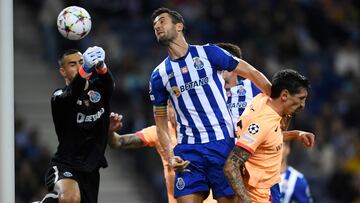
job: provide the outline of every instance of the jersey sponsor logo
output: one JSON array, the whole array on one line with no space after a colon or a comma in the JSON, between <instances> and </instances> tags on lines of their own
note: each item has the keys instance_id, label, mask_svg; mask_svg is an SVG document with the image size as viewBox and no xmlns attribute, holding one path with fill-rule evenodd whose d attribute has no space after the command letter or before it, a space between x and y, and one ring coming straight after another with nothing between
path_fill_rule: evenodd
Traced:
<instances>
[{"instance_id":1,"label":"jersey sponsor logo","mask_svg":"<svg viewBox=\"0 0 360 203\"><path fill-rule=\"evenodd\" d=\"M182 94L181 93L178 87L176 86L172 86L171 88L176 96L178 97Z\"/></svg>"},{"instance_id":2,"label":"jersey sponsor logo","mask_svg":"<svg viewBox=\"0 0 360 203\"><path fill-rule=\"evenodd\" d=\"M95 103L99 102L101 98L101 94L100 93L96 91L90 90L88 93L90 101L93 103Z\"/></svg>"},{"instance_id":3,"label":"jersey sponsor logo","mask_svg":"<svg viewBox=\"0 0 360 203\"><path fill-rule=\"evenodd\" d=\"M256 123L251 123L253 124L250 124L248 128L248 132L253 135L257 134L259 132L260 128Z\"/></svg>"},{"instance_id":4,"label":"jersey sponsor logo","mask_svg":"<svg viewBox=\"0 0 360 203\"><path fill-rule=\"evenodd\" d=\"M243 101L239 101L241 102L236 102L228 104L228 109L233 108L237 109L241 108L243 109L247 106L247 102Z\"/></svg>"},{"instance_id":5,"label":"jersey sponsor logo","mask_svg":"<svg viewBox=\"0 0 360 203\"><path fill-rule=\"evenodd\" d=\"M204 64L200 59L199 57L194 57L193 60L195 69L198 70L199 70L203 69L204 65Z\"/></svg>"},{"instance_id":6,"label":"jersey sponsor logo","mask_svg":"<svg viewBox=\"0 0 360 203\"><path fill-rule=\"evenodd\" d=\"M97 113L90 115L86 115L84 114L79 112L77 115L77 123L92 122L96 121L97 120L101 117L104 112L104 108L101 108Z\"/></svg>"},{"instance_id":7,"label":"jersey sponsor logo","mask_svg":"<svg viewBox=\"0 0 360 203\"><path fill-rule=\"evenodd\" d=\"M66 177L72 177L73 176L71 172L70 172L67 171L62 174Z\"/></svg>"},{"instance_id":8,"label":"jersey sponsor logo","mask_svg":"<svg viewBox=\"0 0 360 203\"><path fill-rule=\"evenodd\" d=\"M179 190L183 190L185 187L185 183L182 177L178 177L177 180L176 184L176 188Z\"/></svg>"},{"instance_id":9,"label":"jersey sponsor logo","mask_svg":"<svg viewBox=\"0 0 360 203\"><path fill-rule=\"evenodd\" d=\"M208 84L209 80L210 79L206 76L207 77L200 78L200 79L195 81L191 81L180 86L180 91L182 94L182 92L190 90L195 88L201 86Z\"/></svg>"},{"instance_id":10,"label":"jersey sponsor logo","mask_svg":"<svg viewBox=\"0 0 360 203\"><path fill-rule=\"evenodd\" d=\"M242 139L251 144L255 142L255 139L249 135L247 134L243 134L239 137Z\"/></svg>"}]
</instances>

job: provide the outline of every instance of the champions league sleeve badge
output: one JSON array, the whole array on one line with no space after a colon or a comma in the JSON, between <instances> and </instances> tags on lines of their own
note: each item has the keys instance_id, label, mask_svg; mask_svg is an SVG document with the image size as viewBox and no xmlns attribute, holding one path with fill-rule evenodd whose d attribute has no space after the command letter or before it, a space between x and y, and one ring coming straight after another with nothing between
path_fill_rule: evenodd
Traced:
<instances>
[{"instance_id":1,"label":"champions league sleeve badge","mask_svg":"<svg viewBox=\"0 0 360 203\"><path fill-rule=\"evenodd\" d=\"M252 123L248 128L248 132L253 135L257 134L258 133L260 129L259 125L255 124L257 123Z\"/></svg>"},{"instance_id":2,"label":"champions league sleeve badge","mask_svg":"<svg viewBox=\"0 0 360 203\"><path fill-rule=\"evenodd\" d=\"M88 93L89 98L92 103L96 103L100 101L101 97L100 93L96 91L90 90Z\"/></svg>"}]
</instances>

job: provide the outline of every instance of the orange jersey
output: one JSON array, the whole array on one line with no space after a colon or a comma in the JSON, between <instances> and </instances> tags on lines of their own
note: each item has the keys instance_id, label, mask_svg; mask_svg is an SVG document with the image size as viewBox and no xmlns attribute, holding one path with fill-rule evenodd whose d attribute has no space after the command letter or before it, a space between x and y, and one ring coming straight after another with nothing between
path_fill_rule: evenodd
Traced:
<instances>
[{"instance_id":1,"label":"orange jersey","mask_svg":"<svg viewBox=\"0 0 360 203\"><path fill-rule=\"evenodd\" d=\"M165 153L159 142L155 125L143 129L143 130L139 131L136 133L141 139L144 142L145 146L151 147L155 147L157 151L161 158L164 170L164 173L166 184L168 196L168 202L171 203L175 203L177 202L175 198L174 197L174 187L175 173L174 171L168 162L165 158ZM177 144L176 139L176 128L175 130L169 121L168 124L169 134L170 134L173 147ZM212 194L211 192L209 198L204 201L204 203L216 203L216 200L212 199Z\"/></svg>"},{"instance_id":2,"label":"orange jersey","mask_svg":"<svg viewBox=\"0 0 360 203\"><path fill-rule=\"evenodd\" d=\"M251 153L252 155L247 162L245 162L244 180L251 198L253 202L268 202L269 200L266 193L270 194L269 188L280 181L280 173L282 154L283 135L281 129L281 121L282 117L267 104L270 98L264 94L258 94L253 100L251 104L247 106L241 117L239 118L238 137L236 145L245 149ZM256 189L260 189L257 192Z\"/></svg>"},{"instance_id":3,"label":"orange jersey","mask_svg":"<svg viewBox=\"0 0 360 203\"><path fill-rule=\"evenodd\" d=\"M176 199L174 197L174 185L175 173L165 157L165 153L159 142L155 125L154 125L137 132L136 134L141 138L145 145L151 147L155 147L157 151L161 158L164 170L164 174L165 178L167 191L168 195L168 202L171 203L176 203ZM172 126L170 122L168 122L169 133L171 137L172 145L175 146L176 144L176 132L174 128Z\"/></svg>"}]
</instances>

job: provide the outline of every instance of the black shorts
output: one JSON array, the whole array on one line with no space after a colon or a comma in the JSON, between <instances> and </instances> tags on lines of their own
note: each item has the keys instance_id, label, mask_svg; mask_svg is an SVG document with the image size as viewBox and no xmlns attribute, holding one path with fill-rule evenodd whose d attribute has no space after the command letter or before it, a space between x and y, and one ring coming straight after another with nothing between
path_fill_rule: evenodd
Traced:
<instances>
[{"instance_id":1,"label":"black shorts","mask_svg":"<svg viewBox=\"0 0 360 203\"><path fill-rule=\"evenodd\" d=\"M81 196L81 203L97 203L98 199L99 183L100 178L98 169L92 172L85 172L73 170L63 166L51 165L48 170L45 177L45 184L49 191L53 191L55 185L59 180L68 178L77 181L80 190Z\"/></svg>"}]
</instances>

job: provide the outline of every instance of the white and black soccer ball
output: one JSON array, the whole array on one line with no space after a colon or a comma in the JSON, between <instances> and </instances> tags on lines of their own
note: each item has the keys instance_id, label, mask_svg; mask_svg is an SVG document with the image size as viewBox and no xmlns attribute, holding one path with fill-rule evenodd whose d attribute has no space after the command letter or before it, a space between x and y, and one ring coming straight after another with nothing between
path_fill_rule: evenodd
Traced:
<instances>
[{"instance_id":1,"label":"white and black soccer ball","mask_svg":"<svg viewBox=\"0 0 360 203\"><path fill-rule=\"evenodd\" d=\"M248 132L253 135L254 135L259 132L260 128L256 123L251 123L253 124L250 124L248 128Z\"/></svg>"},{"instance_id":2,"label":"white and black soccer ball","mask_svg":"<svg viewBox=\"0 0 360 203\"><path fill-rule=\"evenodd\" d=\"M83 38L90 32L92 24L90 15L89 14L85 9L77 6L71 6L62 10L58 16L57 21L57 25L58 29L62 36L63 36L68 39L73 40L79 40Z\"/></svg>"}]
</instances>

